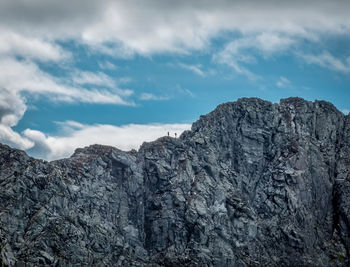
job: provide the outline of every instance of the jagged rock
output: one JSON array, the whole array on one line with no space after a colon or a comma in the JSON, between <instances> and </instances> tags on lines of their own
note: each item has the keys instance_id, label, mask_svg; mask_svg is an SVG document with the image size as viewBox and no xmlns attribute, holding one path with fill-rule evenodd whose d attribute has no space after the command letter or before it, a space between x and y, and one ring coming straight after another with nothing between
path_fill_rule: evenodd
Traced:
<instances>
[{"instance_id":1,"label":"jagged rock","mask_svg":"<svg viewBox=\"0 0 350 267\"><path fill-rule=\"evenodd\" d=\"M332 104L322 101L309 102L299 98L287 98L276 104L254 98L244 98L232 103L223 104L193 124L191 131L186 131L178 139L164 137L150 143L144 143L138 151L124 152L112 147L96 145L76 150L71 158L50 162L30 158L23 152L0 144L0 229L1 263L8 266L21 265L37 266L44 265L67 266L79 265L96 266L327 266L348 266L350 249L350 116L343 115Z\"/></svg>"}]
</instances>

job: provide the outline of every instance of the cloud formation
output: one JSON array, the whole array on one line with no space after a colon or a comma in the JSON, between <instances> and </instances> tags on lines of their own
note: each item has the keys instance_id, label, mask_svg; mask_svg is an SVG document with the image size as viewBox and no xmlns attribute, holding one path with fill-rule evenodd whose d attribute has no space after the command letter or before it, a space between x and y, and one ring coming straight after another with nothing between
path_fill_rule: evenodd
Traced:
<instances>
[{"instance_id":1,"label":"cloud formation","mask_svg":"<svg viewBox=\"0 0 350 267\"><path fill-rule=\"evenodd\" d=\"M144 101L157 100L155 101L169 100L170 98L171 97L163 96L158 96L151 93L142 93L139 97L140 100Z\"/></svg>"},{"instance_id":2,"label":"cloud formation","mask_svg":"<svg viewBox=\"0 0 350 267\"><path fill-rule=\"evenodd\" d=\"M279 80L276 82L276 86L280 88L286 88L291 86L291 82L286 78L282 76L281 76Z\"/></svg>"},{"instance_id":3,"label":"cloud formation","mask_svg":"<svg viewBox=\"0 0 350 267\"><path fill-rule=\"evenodd\" d=\"M100 61L102 62L98 62L98 65L100 69L105 70L117 70L118 68L118 67L109 61Z\"/></svg>"},{"instance_id":4,"label":"cloud formation","mask_svg":"<svg viewBox=\"0 0 350 267\"><path fill-rule=\"evenodd\" d=\"M347 35L350 31L350 18L347 12L350 8L350 1L344 1L312 0L300 1L277 2L272 0L232 1L227 0L209 1L132 0L128 1L97 0L55 1L33 0L29 2L21 0L2 0L0 4L0 53L9 56L20 55L26 57L45 61L50 60L56 61L69 57L69 53L61 48L59 41L73 41L85 44L95 53L105 53L111 56L128 58L135 54L149 56L159 53L173 53L188 54L194 51L205 51L210 49L212 39L227 33L232 33L234 37L230 38L222 51L217 51L214 57L217 63L228 65L238 73L255 78L245 65L253 63L255 59L246 52L253 49L266 56L288 49L292 45L303 39L317 42L322 34L338 34ZM185 66L199 75L204 74L198 66ZM100 68L111 69L115 68L110 64L103 63ZM313 54L304 58L314 62ZM321 62L320 66L326 65Z\"/></svg>"},{"instance_id":5,"label":"cloud formation","mask_svg":"<svg viewBox=\"0 0 350 267\"><path fill-rule=\"evenodd\" d=\"M40 70L36 64L30 61L22 61L7 57L9 58L0 58L0 141L22 149L29 149L34 143L27 138L13 131L11 127L15 126L23 116L27 108L25 94L38 97L44 97L53 102L71 102L69 103L79 102L103 104L128 105L135 105L132 101L127 100L127 97L134 93L130 90L123 90L118 88L107 75L100 73L95 74L88 72L76 72L72 78L71 82L67 83L66 79L60 79ZM111 87L107 89L87 89L79 85L87 83L100 86Z\"/></svg>"},{"instance_id":6,"label":"cloud formation","mask_svg":"<svg viewBox=\"0 0 350 267\"><path fill-rule=\"evenodd\" d=\"M99 74L95 74L87 72L78 72L72 79L72 83L67 84L66 79L60 79L40 70L38 66L32 62L28 61L22 61L11 58L1 58L0 61L0 88L4 88L3 90L19 93L24 92L28 92L35 95L42 95L53 101L78 102L95 103L105 103L126 105L131 104L123 99L121 95L129 95L133 92L120 90L118 93L101 89L102 90L96 89L89 90L77 86L81 84L91 83L89 84L105 85L107 88L112 86L112 82L107 76L100 73Z\"/></svg>"},{"instance_id":7,"label":"cloud formation","mask_svg":"<svg viewBox=\"0 0 350 267\"><path fill-rule=\"evenodd\" d=\"M236 73L244 75L253 81L261 77L249 71L245 65L254 64L258 61L254 55L255 53L265 58L267 58L276 53L285 51L296 42L288 36L282 36L276 33L260 33L262 34L255 35L239 38L235 40L230 42L225 46L223 50L213 55L213 60L221 64L224 64L234 69Z\"/></svg>"},{"instance_id":8,"label":"cloud formation","mask_svg":"<svg viewBox=\"0 0 350 267\"><path fill-rule=\"evenodd\" d=\"M324 51L320 54L315 55L309 54L301 54L300 56L309 64L315 64L320 66L326 68L339 72L344 73L350 73L350 57L345 58L347 59L342 60L335 57L327 51Z\"/></svg>"},{"instance_id":9,"label":"cloud formation","mask_svg":"<svg viewBox=\"0 0 350 267\"><path fill-rule=\"evenodd\" d=\"M259 32L272 33L279 33L289 36L296 36L314 39L321 33L343 34L349 32L350 26L350 20L348 13L350 6L349 1L336 1L320 0L316 1L299 1L277 2L272 0L262 1L255 0L249 1L231 1L227 0L209 1L172 1L150 0L144 1L138 0L122 1L100 0L55 1L33 0L29 2L21 0L3 0L0 4L0 25L5 25L9 31L24 36L30 33L40 39L71 39L80 40L90 45L98 45L110 51L116 50L130 53L149 54L163 52L188 53L188 51L204 49L213 37L224 31L239 32L246 36ZM5 36L0 38L5 41Z\"/></svg>"},{"instance_id":10,"label":"cloud formation","mask_svg":"<svg viewBox=\"0 0 350 267\"><path fill-rule=\"evenodd\" d=\"M202 68L202 65L200 64L192 65L194 64L189 64L179 63L178 65L182 68L193 72L194 73L200 76L204 77L205 75L204 71L200 68Z\"/></svg>"},{"instance_id":11,"label":"cloud formation","mask_svg":"<svg viewBox=\"0 0 350 267\"><path fill-rule=\"evenodd\" d=\"M20 56L28 59L34 59L42 61L59 61L64 59L68 59L71 55L66 51L65 51L58 45L51 41L47 40L43 37L39 38L28 36L0 28L0 55L11 56Z\"/></svg>"}]
</instances>

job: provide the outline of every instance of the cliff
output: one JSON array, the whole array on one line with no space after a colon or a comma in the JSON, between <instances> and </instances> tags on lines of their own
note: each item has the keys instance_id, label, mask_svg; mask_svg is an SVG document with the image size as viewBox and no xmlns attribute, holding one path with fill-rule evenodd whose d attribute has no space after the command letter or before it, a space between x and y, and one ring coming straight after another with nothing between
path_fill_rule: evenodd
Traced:
<instances>
[{"instance_id":1,"label":"cliff","mask_svg":"<svg viewBox=\"0 0 350 267\"><path fill-rule=\"evenodd\" d=\"M278 105L255 98L243 98L235 102L222 104L193 124L191 131L184 132L180 138L163 137L151 143L144 143L138 151L124 152L112 147L96 145L76 150L70 158L49 162L31 158L24 152L0 144L0 227L1 263L5 265L32 266L48 265L63 266L83 265L98 266L348 266L350 249L350 116L345 116L330 103L322 101L309 102L299 98L282 99Z\"/></svg>"}]
</instances>

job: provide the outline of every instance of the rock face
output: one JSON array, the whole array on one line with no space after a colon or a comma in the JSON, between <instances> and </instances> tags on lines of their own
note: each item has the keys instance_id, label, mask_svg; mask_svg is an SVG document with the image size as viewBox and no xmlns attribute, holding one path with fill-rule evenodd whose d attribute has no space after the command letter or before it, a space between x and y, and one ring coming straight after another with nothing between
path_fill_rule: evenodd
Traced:
<instances>
[{"instance_id":1,"label":"rock face","mask_svg":"<svg viewBox=\"0 0 350 267\"><path fill-rule=\"evenodd\" d=\"M253 98L223 104L194 123L191 131L184 132L179 139L164 137L150 143L144 143L138 151L124 152L112 147L96 145L77 150L69 159L47 162L28 157L24 152L0 144L0 227L1 263L5 265L32 266L48 265L65 266L81 265L92 266L349 266L350 240L350 116L343 115L332 104L322 101L309 102L299 98L287 98L276 104Z\"/></svg>"}]
</instances>

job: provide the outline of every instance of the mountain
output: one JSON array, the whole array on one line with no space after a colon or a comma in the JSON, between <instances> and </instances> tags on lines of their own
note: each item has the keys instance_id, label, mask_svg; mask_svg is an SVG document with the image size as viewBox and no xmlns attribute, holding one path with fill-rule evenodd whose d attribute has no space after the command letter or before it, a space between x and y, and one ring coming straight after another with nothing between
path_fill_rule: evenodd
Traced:
<instances>
[{"instance_id":1,"label":"mountain","mask_svg":"<svg viewBox=\"0 0 350 267\"><path fill-rule=\"evenodd\" d=\"M31 158L24 152L0 144L0 231L1 261L2 265L33 266L47 265L64 266L82 265L91 266L349 266L350 238L350 116L345 116L330 103L323 101L309 102L299 98L282 99L278 105L255 98L244 98L237 101L220 105L212 112L202 117L178 138L163 137L153 142L143 144L138 151L123 152L113 147L94 145L76 150L70 158L49 162Z\"/></svg>"}]
</instances>

